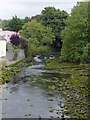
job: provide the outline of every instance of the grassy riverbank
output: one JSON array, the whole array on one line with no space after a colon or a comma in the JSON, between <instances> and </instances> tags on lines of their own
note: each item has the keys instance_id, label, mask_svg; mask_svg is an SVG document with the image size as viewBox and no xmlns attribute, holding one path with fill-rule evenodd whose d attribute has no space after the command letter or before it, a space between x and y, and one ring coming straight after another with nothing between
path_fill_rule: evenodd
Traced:
<instances>
[{"instance_id":1,"label":"grassy riverbank","mask_svg":"<svg viewBox=\"0 0 90 120\"><path fill-rule=\"evenodd\" d=\"M7 63L7 60L5 59L0 59L0 86L2 84L1 75L2 75L2 71L5 67Z\"/></svg>"},{"instance_id":2,"label":"grassy riverbank","mask_svg":"<svg viewBox=\"0 0 90 120\"><path fill-rule=\"evenodd\" d=\"M89 113L88 109L89 111L88 104L89 104L88 97L88 92L89 86L88 82L89 72L88 73L89 69L89 68L87 64L79 64L79 65L72 63L61 63L59 59L56 59L52 60L48 60L46 65L45 68L45 69L49 70L46 72L53 73L61 73L70 74L70 76L67 80L67 78L59 79L60 85L61 86L57 86L57 80L56 83L54 85L55 88L62 93L62 95L66 100L65 105L63 107L64 109L62 113L63 117L65 116L63 115L67 115L71 117L69 118L77 118L84 119L89 118L89 114L87 113ZM62 105L60 102L60 107L62 107ZM55 82L55 79L54 80Z\"/></svg>"},{"instance_id":3,"label":"grassy riverbank","mask_svg":"<svg viewBox=\"0 0 90 120\"><path fill-rule=\"evenodd\" d=\"M6 83L11 82L13 81L11 81L12 79L11 78L16 76L16 75L22 71L22 67L27 66L33 65L31 64L33 63L29 60L27 59L23 59L25 60L22 60L18 62L16 62L8 66L3 68L2 73L0 76L1 78L1 82L3 85L6 81ZM15 80L14 82L16 82Z\"/></svg>"},{"instance_id":4,"label":"grassy riverbank","mask_svg":"<svg viewBox=\"0 0 90 120\"><path fill-rule=\"evenodd\" d=\"M7 62L7 60L5 59L0 59L0 71L6 66Z\"/></svg>"}]
</instances>

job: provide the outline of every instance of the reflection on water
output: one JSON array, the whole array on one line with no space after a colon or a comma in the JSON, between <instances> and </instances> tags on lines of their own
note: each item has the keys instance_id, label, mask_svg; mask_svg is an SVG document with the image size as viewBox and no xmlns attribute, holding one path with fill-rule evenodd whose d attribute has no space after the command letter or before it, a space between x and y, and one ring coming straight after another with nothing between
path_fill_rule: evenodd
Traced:
<instances>
[{"instance_id":1,"label":"reflection on water","mask_svg":"<svg viewBox=\"0 0 90 120\"><path fill-rule=\"evenodd\" d=\"M23 69L22 73L18 74L15 78L12 78L12 81L19 81L18 83L12 82L16 84L8 84L7 90L6 91L3 95L3 118L38 118L39 114L42 118L48 118L52 117L57 118L57 117L61 118L62 114L62 111L65 109L62 107L60 107L60 101L63 107L65 100L60 93L60 92L58 89L59 86L60 88L60 82L63 78L67 78L71 75L65 74L60 74L50 73L46 73L46 71L41 69L41 66L43 69L44 65L40 63L41 64L29 66L27 67L23 67Z\"/></svg>"}]
</instances>

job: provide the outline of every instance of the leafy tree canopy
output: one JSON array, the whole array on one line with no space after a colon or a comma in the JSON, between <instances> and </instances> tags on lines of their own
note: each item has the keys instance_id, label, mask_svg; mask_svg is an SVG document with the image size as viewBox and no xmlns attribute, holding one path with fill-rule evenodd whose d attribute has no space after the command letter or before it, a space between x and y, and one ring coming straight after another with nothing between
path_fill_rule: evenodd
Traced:
<instances>
[{"instance_id":1,"label":"leafy tree canopy","mask_svg":"<svg viewBox=\"0 0 90 120\"><path fill-rule=\"evenodd\" d=\"M2 20L0 18L0 28L2 28Z\"/></svg>"},{"instance_id":2,"label":"leafy tree canopy","mask_svg":"<svg viewBox=\"0 0 90 120\"><path fill-rule=\"evenodd\" d=\"M23 24L30 22L30 17L27 16L23 19L22 20Z\"/></svg>"},{"instance_id":3,"label":"leafy tree canopy","mask_svg":"<svg viewBox=\"0 0 90 120\"><path fill-rule=\"evenodd\" d=\"M25 24L22 28L23 29L19 31L19 32L21 36L22 37L23 37L28 40L29 47L30 47L31 43L33 47L37 47L35 48L37 52L37 48L41 46L44 46L42 48L46 46L50 46L55 39L55 37L53 33L52 32L52 28L43 26L42 24L37 22L36 20L32 20L32 21Z\"/></svg>"},{"instance_id":4,"label":"leafy tree canopy","mask_svg":"<svg viewBox=\"0 0 90 120\"><path fill-rule=\"evenodd\" d=\"M19 31L20 35L25 38L29 40L33 43L38 46L42 44L43 45L48 44L46 45L50 45L53 43L51 42L55 40L54 37L53 33L52 32L52 28L48 27L46 27L42 25L35 20L32 20L32 21L25 24L22 28L23 29Z\"/></svg>"},{"instance_id":5,"label":"leafy tree canopy","mask_svg":"<svg viewBox=\"0 0 90 120\"><path fill-rule=\"evenodd\" d=\"M84 52L86 51L85 50L88 48L85 46L89 46L87 45L88 43L88 3L86 2L78 2L76 6L74 6L73 10L72 8L71 16L69 16L66 22L66 26L67 25L63 31L62 32L62 36L63 40L62 41L63 43L61 51L61 59L64 61L85 62L83 58L83 53L86 58L85 53L89 51ZM88 60L88 57L87 58Z\"/></svg>"},{"instance_id":6,"label":"leafy tree canopy","mask_svg":"<svg viewBox=\"0 0 90 120\"><path fill-rule=\"evenodd\" d=\"M1 20L1 26L2 30L7 30L9 20L3 19L5 20Z\"/></svg>"},{"instance_id":7,"label":"leafy tree canopy","mask_svg":"<svg viewBox=\"0 0 90 120\"><path fill-rule=\"evenodd\" d=\"M40 15L34 15L36 16L32 16L30 20L31 21L35 19L35 21L36 19L38 23L39 21Z\"/></svg>"},{"instance_id":8,"label":"leafy tree canopy","mask_svg":"<svg viewBox=\"0 0 90 120\"><path fill-rule=\"evenodd\" d=\"M7 29L11 31L16 31L17 32L21 29L22 29L23 24L24 24L22 20L15 15L15 17L14 17L8 22Z\"/></svg>"},{"instance_id":9,"label":"leafy tree canopy","mask_svg":"<svg viewBox=\"0 0 90 120\"><path fill-rule=\"evenodd\" d=\"M42 14L40 16L40 21L42 25L51 27L55 36L55 40L56 39L53 44L54 48L58 51L60 51L61 45L62 45L61 38L61 32L65 27L65 21L68 15L66 11L62 10L64 11L60 11L60 10L53 7L45 7L43 11L42 9Z\"/></svg>"}]
</instances>

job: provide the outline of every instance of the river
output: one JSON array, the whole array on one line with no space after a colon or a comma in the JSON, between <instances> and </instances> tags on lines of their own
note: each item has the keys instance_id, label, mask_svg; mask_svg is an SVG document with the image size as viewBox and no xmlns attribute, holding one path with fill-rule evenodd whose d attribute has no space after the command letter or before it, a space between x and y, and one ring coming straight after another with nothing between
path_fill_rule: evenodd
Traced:
<instances>
[{"instance_id":1,"label":"river","mask_svg":"<svg viewBox=\"0 0 90 120\"><path fill-rule=\"evenodd\" d=\"M62 112L64 109L64 108L59 106L60 101L61 102L63 107L65 101L64 97L60 94L60 92L55 89L54 86L55 82L54 84L52 81L53 78L64 79L62 78L67 77L71 76L67 74L62 74L50 73L43 69L44 65L45 67L45 63L46 62L42 61L48 57L44 57L44 59L43 60L39 58L39 56L34 57L35 62L36 61L34 65L22 68L22 72L17 75L16 76L14 79L20 82L16 83L14 82L7 84L6 90L3 94L2 100L3 98L2 107L2 114L3 118L39 118L40 115L42 119L43 118L62 118ZM49 57L52 59L55 57L53 56ZM70 116L63 116L67 118ZM51 86L51 89L47 89L50 88ZM58 84L60 85L59 82ZM12 81L14 81L13 79Z\"/></svg>"}]
</instances>

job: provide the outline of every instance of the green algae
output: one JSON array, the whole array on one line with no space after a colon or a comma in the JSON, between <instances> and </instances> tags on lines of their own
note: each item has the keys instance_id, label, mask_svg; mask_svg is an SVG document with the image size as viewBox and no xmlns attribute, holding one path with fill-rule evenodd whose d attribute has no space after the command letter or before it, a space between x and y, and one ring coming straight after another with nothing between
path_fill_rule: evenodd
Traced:
<instances>
[{"instance_id":1,"label":"green algae","mask_svg":"<svg viewBox=\"0 0 90 120\"><path fill-rule=\"evenodd\" d=\"M48 99L48 101L53 101L53 99Z\"/></svg>"},{"instance_id":2,"label":"green algae","mask_svg":"<svg viewBox=\"0 0 90 120\"><path fill-rule=\"evenodd\" d=\"M1 82L2 80L2 84L10 82L10 78L11 76L15 76L17 74L21 72L22 71L18 68L14 67L15 68L5 68L2 72L1 79L2 77Z\"/></svg>"},{"instance_id":3,"label":"green algae","mask_svg":"<svg viewBox=\"0 0 90 120\"><path fill-rule=\"evenodd\" d=\"M31 116L31 113L27 114L23 116Z\"/></svg>"},{"instance_id":4,"label":"green algae","mask_svg":"<svg viewBox=\"0 0 90 120\"><path fill-rule=\"evenodd\" d=\"M10 65L5 67L2 71L2 74L0 76L2 84L11 82L11 77L15 76L16 75L22 71L22 67L29 66L33 64L31 61L32 60L27 59L23 59L25 60L22 60L18 62L16 62Z\"/></svg>"},{"instance_id":5,"label":"green algae","mask_svg":"<svg viewBox=\"0 0 90 120\"><path fill-rule=\"evenodd\" d=\"M64 117L64 114L69 116L71 118L76 118L87 119L88 117L88 103L89 105L88 96L88 90L89 92L88 85L88 80L89 72L88 74L89 68L87 64L82 64L66 63L60 63L62 62L58 59L53 59L55 60L48 60L46 65L45 68L45 69L49 71L46 73L54 73L54 72L59 74L60 72L60 75L64 73L65 74L70 74L70 77L66 78L68 77L61 78L63 77L59 78L61 79L52 77L52 87L54 84L55 88L55 89L51 89L52 91L54 90L54 92L57 91L58 91L58 94L59 92L61 96L65 98L66 102L65 102L63 107L62 104L63 103L58 103L61 109L62 107L66 110L62 113L62 116L60 117ZM48 87L49 89L51 88L49 87ZM56 78L56 83L55 81ZM50 87L50 84L49 85Z\"/></svg>"},{"instance_id":6,"label":"green algae","mask_svg":"<svg viewBox=\"0 0 90 120\"><path fill-rule=\"evenodd\" d=\"M53 112L54 110L55 109L50 109L49 112Z\"/></svg>"},{"instance_id":7,"label":"green algae","mask_svg":"<svg viewBox=\"0 0 90 120\"><path fill-rule=\"evenodd\" d=\"M32 107L35 105L30 105Z\"/></svg>"},{"instance_id":8,"label":"green algae","mask_svg":"<svg viewBox=\"0 0 90 120\"><path fill-rule=\"evenodd\" d=\"M27 99L27 101L30 101L30 99Z\"/></svg>"},{"instance_id":9,"label":"green algae","mask_svg":"<svg viewBox=\"0 0 90 120\"><path fill-rule=\"evenodd\" d=\"M3 99L6 100L8 100L8 98Z\"/></svg>"},{"instance_id":10,"label":"green algae","mask_svg":"<svg viewBox=\"0 0 90 120\"><path fill-rule=\"evenodd\" d=\"M49 89L55 89L56 88L55 85L51 85L53 86L48 86Z\"/></svg>"},{"instance_id":11,"label":"green algae","mask_svg":"<svg viewBox=\"0 0 90 120\"><path fill-rule=\"evenodd\" d=\"M2 114L6 114L6 112L2 112Z\"/></svg>"}]
</instances>

